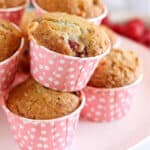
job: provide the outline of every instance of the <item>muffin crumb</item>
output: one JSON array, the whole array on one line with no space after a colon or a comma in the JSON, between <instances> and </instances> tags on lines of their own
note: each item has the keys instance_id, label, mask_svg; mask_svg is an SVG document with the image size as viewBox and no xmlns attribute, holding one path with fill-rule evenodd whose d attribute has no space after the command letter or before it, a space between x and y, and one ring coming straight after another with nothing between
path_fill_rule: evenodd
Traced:
<instances>
[{"instance_id":1,"label":"muffin crumb","mask_svg":"<svg viewBox=\"0 0 150 150\"><path fill-rule=\"evenodd\" d=\"M10 22L6 21L0 19L0 61L2 61L13 55L18 49L20 45L21 41L21 35L20 31L17 30Z\"/></svg>"},{"instance_id":2,"label":"muffin crumb","mask_svg":"<svg viewBox=\"0 0 150 150\"><path fill-rule=\"evenodd\" d=\"M36 19L30 24L28 29L31 40L32 38L36 40L38 44L42 45L49 49L59 53L71 56L78 57L91 57L99 55L104 53L107 49L110 43L108 42L110 42L107 35L97 26L90 23L84 19L76 16L70 15L63 13L50 13L42 16Z\"/></svg>"},{"instance_id":3,"label":"muffin crumb","mask_svg":"<svg viewBox=\"0 0 150 150\"><path fill-rule=\"evenodd\" d=\"M23 117L31 119L41 120L54 119L60 117L62 117L71 113L76 110L79 106L81 101L80 102L80 98L76 95L72 93L54 91L50 89L44 87L38 83L32 78L30 77L28 80L14 88L10 93L8 97L7 103L6 103L9 110L14 113Z\"/></svg>"},{"instance_id":4,"label":"muffin crumb","mask_svg":"<svg viewBox=\"0 0 150 150\"><path fill-rule=\"evenodd\" d=\"M90 86L101 88L112 88L121 87L127 85L128 85L134 82L138 79L142 72L141 69L141 63L139 59L133 51L122 50L118 49L112 49L110 53L101 60L96 70L90 80L88 84Z\"/></svg>"},{"instance_id":5,"label":"muffin crumb","mask_svg":"<svg viewBox=\"0 0 150 150\"><path fill-rule=\"evenodd\" d=\"M49 12L65 12L65 13L77 15L86 18L93 18L101 15L104 11L104 7L101 0L63 0L63 2L62 4L62 0L36 0L37 4L43 9Z\"/></svg>"}]
</instances>

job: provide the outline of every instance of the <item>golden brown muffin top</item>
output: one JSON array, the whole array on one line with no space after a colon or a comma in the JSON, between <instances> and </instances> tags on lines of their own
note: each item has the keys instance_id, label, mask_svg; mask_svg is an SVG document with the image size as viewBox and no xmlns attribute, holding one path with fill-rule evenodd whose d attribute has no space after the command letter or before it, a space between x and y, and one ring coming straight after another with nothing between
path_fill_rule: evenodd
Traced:
<instances>
[{"instance_id":1,"label":"golden brown muffin top","mask_svg":"<svg viewBox=\"0 0 150 150\"><path fill-rule=\"evenodd\" d=\"M86 18L91 18L96 17L102 14L104 10L104 6L102 4L101 0L62 0L64 1L60 0L36 0L36 1L40 7L44 9L49 12L65 12L71 14L77 15Z\"/></svg>"},{"instance_id":2,"label":"golden brown muffin top","mask_svg":"<svg viewBox=\"0 0 150 150\"><path fill-rule=\"evenodd\" d=\"M21 41L21 34L15 27L14 25L9 22L5 21L0 19L0 61L2 61L13 55L18 49L20 45Z\"/></svg>"},{"instance_id":3,"label":"golden brown muffin top","mask_svg":"<svg viewBox=\"0 0 150 150\"><path fill-rule=\"evenodd\" d=\"M141 64L139 59L133 51L122 50L118 49L113 49L115 50L111 50L110 54L109 54L102 59L99 64L89 83L87 84L90 86L102 88L113 88L120 87L131 84L137 80L141 74Z\"/></svg>"},{"instance_id":4,"label":"golden brown muffin top","mask_svg":"<svg viewBox=\"0 0 150 150\"><path fill-rule=\"evenodd\" d=\"M52 119L65 116L74 111L79 107L80 103L79 97L74 94L65 92L59 92L48 89L44 87L31 78L28 79L28 80L14 88L10 93L7 102L7 106L10 111L16 114L26 118L33 119L37 119L37 120L41 119L43 120Z\"/></svg>"},{"instance_id":5,"label":"golden brown muffin top","mask_svg":"<svg viewBox=\"0 0 150 150\"><path fill-rule=\"evenodd\" d=\"M11 8L23 5L23 3L24 5L26 1L24 0L0 0L0 8Z\"/></svg>"},{"instance_id":6,"label":"golden brown muffin top","mask_svg":"<svg viewBox=\"0 0 150 150\"><path fill-rule=\"evenodd\" d=\"M101 25L100 27L103 31L104 29L104 31L108 36L110 40L112 47L116 44L117 40L117 36L114 31L111 30L111 29L104 25Z\"/></svg>"},{"instance_id":7,"label":"golden brown muffin top","mask_svg":"<svg viewBox=\"0 0 150 150\"><path fill-rule=\"evenodd\" d=\"M30 37L30 38L34 38L38 43L39 44L44 46L51 50L67 55L79 57L87 57L96 56L101 54L105 52L108 47L109 43L108 37L99 27L95 25L90 23L84 19L76 16L63 13L49 13L37 18L30 24L28 29Z\"/></svg>"}]
</instances>

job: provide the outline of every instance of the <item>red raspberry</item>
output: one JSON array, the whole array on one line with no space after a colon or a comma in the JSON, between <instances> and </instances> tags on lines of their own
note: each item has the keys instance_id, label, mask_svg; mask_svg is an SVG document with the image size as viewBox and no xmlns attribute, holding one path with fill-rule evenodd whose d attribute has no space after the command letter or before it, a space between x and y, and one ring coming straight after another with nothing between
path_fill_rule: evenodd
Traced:
<instances>
[{"instance_id":1,"label":"red raspberry","mask_svg":"<svg viewBox=\"0 0 150 150\"><path fill-rule=\"evenodd\" d=\"M111 26L111 29L118 33L122 35L126 35L126 29L124 25L122 24L115 24Z\"/></svg>"},{"instance_id":2,"label":"red raspberry","mask_svg":"<svg viewBox=\"0 0 150 150\"><path fill-rule=\"evenodd\" d=\"M145 27L144 22L139 19L132 19L134 20L129 20L131 21L127 22L126 27L127 31L126 29L127 32L127 36L135 40L140 40L138 39L142 38L143 32L144 34L144 29Z\"/></svg>"},{"instance_id":3,"label":"red raspberry","mask_svg":"<svg viewBox=\"0 0 150 150\"><path fill-rule=\"evenodd\" d=\"M72 40L70 40L68 41L71 48L76 52L77 49L78 51L79 46L80 45L76 42Z\"/></svg>"},{"instance_id":4,"label":"red raspberry","mask_svg":"<svg viewBox=\"0 0 150 150\"><path fill-rule=\"evenodd\" d=\"M110 24L110 20L109 16L107 16L102 20L102 24L107 25L105 26L109 26L111 23Z\"/></svg>"},{"instance_id":5,"label":"red raspberry","mask_svg":"<svg viewBox=\"0 0 150 150\"><path fill-rule=\"evenodd\" d=\"M145 29L145 31L141 39L141 41L144 45L149 47L150 49L150 29Z\"/></svg>"}]
</instances>

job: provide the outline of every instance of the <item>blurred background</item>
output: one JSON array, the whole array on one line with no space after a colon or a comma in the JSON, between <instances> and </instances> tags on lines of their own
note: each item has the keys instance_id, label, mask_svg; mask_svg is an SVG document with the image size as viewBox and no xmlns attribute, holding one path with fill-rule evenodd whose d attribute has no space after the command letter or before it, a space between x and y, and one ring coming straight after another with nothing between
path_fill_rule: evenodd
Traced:
<instances>
[{"instance_id":1,"label":"blurred background","mask_svg":"<svg viewBox=\"0 0 150 150\"><path fill-rule=\"evenodd\" d=\"M103 0L107 6L110 12L119 11L129 11L131 13L137 13L145 15L150 15L150 0Z\"/></svg>"}]
</instances>

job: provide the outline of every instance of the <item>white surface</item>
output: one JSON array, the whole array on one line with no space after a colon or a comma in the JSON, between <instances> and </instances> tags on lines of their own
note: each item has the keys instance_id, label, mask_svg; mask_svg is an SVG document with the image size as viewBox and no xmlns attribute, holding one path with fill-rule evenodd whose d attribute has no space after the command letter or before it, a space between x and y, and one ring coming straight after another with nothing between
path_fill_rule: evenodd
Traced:
<instances>
[{"instance_id":1,"label":"white surface","mask_svg":"<svg viewBox=\"0 0 150 150\"><path fill-rule=\"evenodd\" d=\"M150 51L141 46L134 43L130 41L123 39L125 40L121 40L123 47L131 49L135 49L138 54L143 58L144 62L144 80L141 86L137 92L137 95L133 103L133 106L131 110L126 117L119 121L117 121L110 123L92 123L84 121L80 121L77 132L77 135L71 150L125 150L130 147L142 140L149 135L150 135ZM4 114L3 114L0 109L0 150L18 150L14 142L11 134ZM147 149L143 149L141 150L145 150Z\"/></svg>"},{"instance_id":2,"label":"white surface","mask_svg":"<svg viewBox=\"0 0 150 150\"><path fill-rule=\"evenodd\" d=\"M112 11L117 10L117 11L120 10L127 11L138 12L146 14L149 14L150 12L150 0L113 0L115 1L109 0L103 0L105 4L106 4L109 9L110 10L114 10Z\"/></svg>"},{"instance_id":3,"label":"white surface","mask_svg":"<svg viewBox=\"0 0 150 150\"><path fill-rule=\"evenodd\" d=\"M145 139L139 143L129 149L130 150L149 150L150 148L150 137L149 137Z\"/></svg>"}]
</instances>

